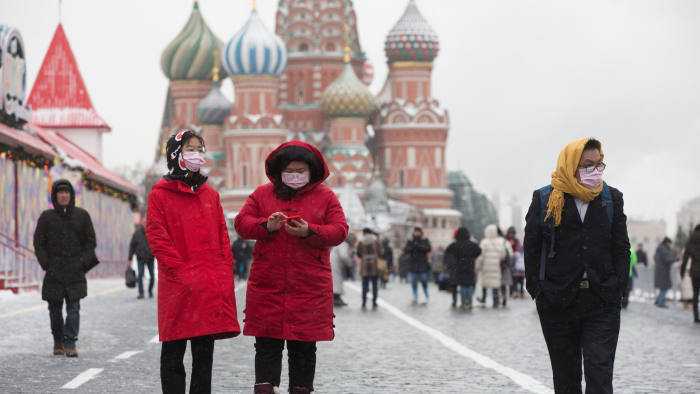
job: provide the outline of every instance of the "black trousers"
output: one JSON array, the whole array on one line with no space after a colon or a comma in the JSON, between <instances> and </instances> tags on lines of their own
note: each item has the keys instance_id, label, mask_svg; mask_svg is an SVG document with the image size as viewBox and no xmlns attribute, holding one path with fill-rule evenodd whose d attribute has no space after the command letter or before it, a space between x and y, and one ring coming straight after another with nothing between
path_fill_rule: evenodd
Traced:
<instances>
[{"instance_id":1,"label":"black trousers","mask_svg":"<svg viewBox=\"0 0 700 394\"><path fill-rule=\"evenodd\" d=\"M692 277L691 280L692 280L693 294L692 302L693 306L694 318L695 320L699 320L698 301L700 293L700 277Z\"/></svg>"},{"instance_id":2,"label":"black trousers","mask_svg":"<svg viewBox=\"0 0 700 394\"><path fill-rule=\"evenodd\" d=\"M372 298L373 304L376 304L378 293L378 276L362 276L362 303L363 307L366 304L367 294L369 290L369 286L371 282L372 288Z\"/></svg>"},{"instance_id":3,"label":"black trousers","mask_svg":"<svg viewBox=\"0 0 700 394\"><path fill-rule=\"evenodd\" d=\"M307 342L287 340L287 344L289 371L289 382L290 390L294 387L303 387L313 391L313 383L315 374L316 358L316 342ZM282 362L282 352L284 348L285 340L273 338L256 337L255 347L256 351L255 358L255 383L270 383L276 387L280 386Z\"/></svg>"},{"instance_id":4,"label":"black trousers","mask_svg":"<svg viewBox=\"0 0 700 394\"><path fill-rule=\"evenodd\" d=\"M160 370L162 390L163 394L184 394L186 387L186 374L183 360L186 349L188 339L182 339L178 340L162 342ZM214 346L214 339L213 335L207 335L198 337L190 338L192 359L192 373L189 393L211 393L211 384Z\"/></svg>"},{"instance_id":5,"label":"black trousers","mask_svg":"<svg viewBox=\"0 0 700 394\"><path fill-rule=\"evenodd\" d=\"M538 303L538 311L542 329L549 353L553 372L555 393L581 393L581 383L582 373L581 369L582 357L586 384L586 393L613 393L613 369L620 324L620 303L606 303L589 289L581 289L572 304L564 308L553 306L540 308Z\"/></svg>"}]
</instances>

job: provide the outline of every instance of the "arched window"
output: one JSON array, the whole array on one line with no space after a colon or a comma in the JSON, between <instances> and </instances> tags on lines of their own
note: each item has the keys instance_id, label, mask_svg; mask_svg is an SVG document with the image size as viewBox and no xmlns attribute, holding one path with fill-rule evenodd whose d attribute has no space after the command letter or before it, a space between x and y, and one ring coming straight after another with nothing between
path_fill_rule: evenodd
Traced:
<instances>
[{"instance_id":1,"label":"arched window","mask_svg":"<svg viewBox=\"0 0 700 394\"><path fill-rule=\"evenodd\" d=\"M242 185L243 187L247 187L247 166L243 165L242 168Z\"/></svg>"},{"instance_id":2,"label":"arched window","mask_svg":"<svg viewBox=\"0 0 700 394\"><path fill-rule=\"evenodd\" d=\"M305 103L304 95L304 91L303 88L300 87L298 90L297 95L297 104L302 105Z\"/></svg>"},{"instance_id":3,"label":"arched window","mask_svg":"<svg viewBox=\"0 0 700 394\"><path fill-rule=\"evenodd\" d=\"M335 52L336 50L336 45L333 43L328 43L326 46L326 51L329 52Z\"/></svg>"},{"instance_id":4,"label":"arched window","mask_svg":"<svg viewBox=\"0 0 700 394\"><path fill-rule=\"evenodd\" d=\"M299 45L299 51L302 52L308 52L308 45L305 43L303 43Z\"/></svg>"}]
</instances>

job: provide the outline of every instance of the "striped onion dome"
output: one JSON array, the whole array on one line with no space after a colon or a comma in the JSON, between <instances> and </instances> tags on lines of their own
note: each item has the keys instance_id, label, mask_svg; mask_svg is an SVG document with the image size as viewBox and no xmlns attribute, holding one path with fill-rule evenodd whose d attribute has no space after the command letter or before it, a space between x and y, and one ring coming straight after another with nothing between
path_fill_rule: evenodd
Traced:
<instances>
[{"instance_id":1,"label":"striped onion dome","mask_svg":"<svg viewBox=\"0 0 700 394\"><path fill-rule=\"evenodd\" d=\"M322 96L321 101L321 107L326 114L331 117L365 117L373 113L377 107L374 97L365 84L358 79L351 64L347 60L340 76L327 87Z\"/></svg>"},{"instance_id":2,"label":"striped onion dome","mask_svg":"<svg viewBox=\"0 0 700 394\"><path fill-rule=\"evenodd\" d=\"M389 33L385 42L385 52L389 62L407 61L432 62L437 56L439 48L438 36L419 11L414 0L410 0L402 16Z\"/></svg>"},{"instance_id":3,"label":"striped onion dome","mask_svg":"<svg viewBox=\"0 0 700 394\"><path fill-rule=\"evenodd\" d=\"M190 18L184 28L166 48L161 57L161 67L168 80L211 80L214 61L220 62L216 52L220 53L224 43L217 38L207 25L202 16L197 2L195 2ZM217 67L220 71L219 78L224 79L226 75L222 67Z\"/></svg>"},{"instance_id":4,"label":"striped onion dome","mask_svg":"<svg viewBox=\"0 0 700 394\"><path fill-rule=\"evenodd\" d=\"M285 69L288 57L284 42L276 35L267 29L255 10L253 10L250 17L243 28L234 35L225 47L222 57L222 63L230 76L255 75L264 75L279 76Z\"/></svg>"},{"instance_id":5,"label":"striped onion dome","mask_svg":"<svg viewBox=\"0 0 700 394\"><path fill-rule=\"evenodd\" d=\"M210 92L204 99L202 99L197 107L196 113L201 125L223 125L226 116L230 111L232 104L221 92L217 83L215 83Z\"/></svg>"}]
</instances>

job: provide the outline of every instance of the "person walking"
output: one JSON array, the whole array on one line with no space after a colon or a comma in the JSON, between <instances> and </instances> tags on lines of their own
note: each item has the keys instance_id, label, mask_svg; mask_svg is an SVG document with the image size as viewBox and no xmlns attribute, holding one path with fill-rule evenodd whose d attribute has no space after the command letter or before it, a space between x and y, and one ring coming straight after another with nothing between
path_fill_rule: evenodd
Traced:
<instances>
[{"instance_id":1,"label":"person walking","mask_svg":"<svg viewBox=\"0 0 700 394\"><path fill-rule=\"evenodd\" d=\"M145 230L145 226L141 222L135 225L135 230L130 242L129 250L128 265L130 266L133 256L136 255L138 273L137 277L138 289L138 294L137 299L144 299L144 294L143 279L145 268L147 268L149 272L149 285L148 290L149 298L153 298L153 291L155 279L154 272L154 257L149 246Z\"/></svg>"},{"instance_id":2,"label":"person walking","mask_svg":"<svg viewBox=\"0 0 700 394\"><path fill-rule=\"evenodd\" d=\"M459 227L454 235L455 241L448 245L444 255L444 263L448 273L450 284L452 288L452 307L457 307L457 287L459 287L461 302L460 309L465 310L471 310L475 279L475 260L481 253L481 248L476 244L470 240L470 233L466 227Z\"/></svg>"},{"instance_id":3,"label":"person walking","mask_svg":"<svg viewBox=\"0 0 700 394\"><path fill-rule=\"evenodd\" d=\"M700 224L695 227L686 244L680 271L682 279L686 275L690 276L692 283L692 287L693 291L692 300L694 319L694 323L700 323L700 319L698 309L698 300L700 292Z\"/></svg>"},{"instance_id":4,"label":"person walking","mask_svg":"<svg viewBox=\"0 0 700 394\"><path fill-rule=\"evenodd\" d=\"M233 260L225 218L218 193L207 184L207 177L200 173L205 151L204 140L192 130L183 130L169 137L166 143L166 157L168 172L153 188L148 198L146 234L149 244L158 264L158 330L161 343L160 368L161 385L163 393L184 393L186 388L186 376L183 360L188 341L190 342L192 358L192 370L190 382L190 393L210 393L215 340L236 337L240 332L237 316L233 272Z\"/></svg>"},{"instance_id":5,"label":"person walking","mask_svg":"<svg viewBox=\"0 0 700 394\"><path fill-rule=\"evenodd\" d=\"M362 279L362 308L366 309L367 294L371 282L372 287L372 308L377 309L378 285L378 278L379 274L378 263L378 259L381 253L381 248L377 237L372 230L368 228L363 228L363 236L360 240L357 246L357 255L360 259L360 275Z\"/></svg>"},{"instance_id":6,"label":"person walking","mask_svg":"<svg viewBox=\"0 0 700 394\"><path fill-rule=\"evenodd\" d=\"M535 301L552 368L555 393L581 393L582 363L586 384L586 393L613 393L613 370L620 324L620 302L629 277L630 249L622 192L602 182L604 168L602 145L598 140L587 138L571 142L561 151L549 185L535 191L527 213L524 243L527 291Z\"/></svg>"},{"instance_id":7,"label":"person walking","mask_svg":"<svg viewBox=\"0 0 700 394\"><path fill-rule=\"evenodd\" d=\"M514 262L513 267L513 280L514 296L518 298L525 298L524 290L525 268L524 251L521 243L516 239L513 248L513 258Z\"/></svg>"},{"instance_id":8,"label":"person walking","mask_svg":"<svg viewBox=\"0 0 700 394\"><path fill-rule=\"evenodd\" d=\"M492 289L493 299L493 308L498 308L499 304L499 290L502 284L502 265L507 256L506 240L498 235L498 227L494 224L489 224L484 231L485 237L480 241L481 254L476 261L476 269L481 279L482 288L487 289ZM484 303L486 298L484 294Z\"/></svg>"},{"instance_id":9,"label":"person walking","mask_svg":"<svg viewBox=\"0 0 700 394\"><path fill-rule=\"evenodd\" d=\"M75 191L68 180L60 179L52 184L51 197L53 209L43 211L38 220L34 234L33 243L38 263L46 273L43 280L42 291L42 299L48 302L51 331L54 339L53 354L71 357L78 357L76 343L78 339L80 322L80 299L87 297L87 282L85 274L99 262L95 254L96 238L90 215L86 210L75 206ZM66 316L64 321L63 312L64 299L66 306Z\"/></svg>"},{"instance_id":10,"label":"person walking","mask_svg":"<svg viewBox=\"0 0 700 394\"><path fill-rule=\"evenodd\" d=\"M389 239L384 237L381 241L382 258L386 261L388 274L388 280L386 281L382 280L383 284L382 288L386 288L386 283L393 278L396 274L394 263L393 249L390 245Z\"/></svg>"},{"instance_id":11,"label":"person walking","mask_svg":"<svg viewBox=\"0 0 700 394\"><path fill-rule=\"evenodd\" d=\"M659 244L655 252L654 259L655 264L654 279L654 287L660 290L655 301L655 306L662 308L667 308L666 302L666 292L672 287L671 272L671 265L677 260L671 250L672 239L665 237L660 245Z\"/></svg>"},{"instance_id":12,"label":"person walking","mask_svg":"<svg viewBox=\"0 0 700 394\"><path fill-rule=\"evenodd\" d=\"M246 279L250 262L252 258L252 248L249 242L241 237L239 237L233 242L232 249L233 254L235 271L239 278L240 279Z\"/></svg>"},{"instance_id":13,"label":"person walking","mask_svg":"<svg viewBox=\"0 0 700 394\"><path fill-rule=\"evenodd\" d=\"M424 293L427 304L429 298L428 285L430 270L428 255L432 249L429 239L423 237L423 230L419 227L415 227L413 231L413 235L412 239L408 240L403 251L406 256L406 260L408 271L408 278L411 283L413 295L412 304L418 304L418 283L420 280Z\"/></svg>"},{"instance_id":14,"label":"person walking","mask_svg":"<svg viewBox=\"0 0 700 394\"><path fill-rule=\"evenodd\" d=\"M350 266L352 262L353 251L357 242L357 238L355 234L349 233L345 241L331 249L330 260L333 283L333 302L334 306L341 307L347 305L341 297L344 293L343 284L345 267Z\"/></svg>"},{"instance_id":15,"label":"person walking","mask_svg":"<svg viewBox=\"0 0 700 394\"><path fill-rule=\"evenodd\" d=\"M270 153L265 162L266 173L271 182L257 188L249 197L234 222L235 229L244 238L256 240L246 296L244 335L255 337L255 393L272 393L279 388L282 363L282 352L286 343L288 354L290 392L301 394L313 392L316 363L316 341L333 341L333 283L330 264L330 248L339 245L348 237L348 227L343 210L334 192L322 183L330 174L323 156L317 148L307 143L294 140L282 144Z\"/></svg>"},{"instance_id":16,"label":"person walking","mask_svg":"<svg viewBox=\"0 0 700 394\"><path fill-rule=\"evenodd\" d=\"M629 303L629 296L633 288L634 279L637 275L636 267L637 261L637 256L635 250L632 248L630 248L630 265L628 285L626 288L622 298L621 305L623 309L626 309Z\"/></svg>"},{"instance_id":17,"label":"person walking","mask_svg":"<svg viewBox=\"0 0 700 394\"><path fill-rule=\"evenodd\" d=\"M504 236L500 228L497 227L498 236L503 240L506 251L506 256L501 262L501 289L500 293L502 306L506 307L509 294L513 284L512 272L513 262L513 252L511 240ZM511 227L513 234L508 236L514 237L515 229Z\"/></svg>"},{"instance_id":18,"label":"person walking","mask_svg":"<svg viewBox=\"0 0 700 394\"><path fill-rule=\"evenodd\" d=\"M643 264L646 268L648 265L647 254L644 250L644 245L641 243L639 243L635 252L637 259L638 264Z\"/></svg>"}]
</instances>

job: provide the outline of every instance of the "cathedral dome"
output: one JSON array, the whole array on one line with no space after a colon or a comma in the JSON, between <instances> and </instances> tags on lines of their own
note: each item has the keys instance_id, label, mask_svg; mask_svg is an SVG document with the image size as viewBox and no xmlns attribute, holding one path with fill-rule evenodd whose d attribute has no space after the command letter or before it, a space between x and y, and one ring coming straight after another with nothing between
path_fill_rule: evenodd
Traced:
<instances>
[{"instance_id":1,"label":"cathedral dome","mask_svg":"<svg viewBox=\"0 0 700 394\"><path fill-rule=\"evenodd\" d=\"M161 57L161 69L169 80L211 80L214 62L220 62L216 53L220 53L224 43L217 38L207 25L202 16L197 2L195 2L190 18L184 28L166 48ZM219 66L220 73L219 78L226 78L225 72Z\"/></svg>"},{"instance_id":2,"label":"cathedral dome","mask_svg":"<svg viewBox=\"0 0 700 394\"><path fill-rule=\"evenodd\" d=\"M351 64L350 64L346 57L346 62L343 70L339 77L328 86L324 92L321 99L321 106L324 112L331 117L365 117L373 113L377 107L374 97L365 84L358 79Z\"/></svg>"},{"instance_id":3,"label":"cathedral dome","mask_svg":"<svg viewBox=\"0 0 700 394\"><path fill-rule=\"evenodd\" d=\"M230 112L232 104L221 92L217 83L215 83L210 92L198 105L196 111L200 124L205 125L220 125L224 122L226 115Z\"/></svg>"},{"instance_id":4,"label":"cathedral dome","mask_svg":"<svg viewBox=\"0 0 700 394\"><path fill-rule=\"evenodd\" d=\"M284 42L276 35L267 29L255 10L253 10L250 17L242 29L233 36L226 46L222 56L222 61L226 70L231 76L254 75L262 75L279 76L284 70L287 64L287 52Z\"/></svg>"},{"instance_id":5,"label":"cathedral dome","mask_svg":"<svg viewBox=\"0 0 700 394\"><path fill-rule=\"evenodd\" d=\"M410 0L403 14L399 20L390 31L385 42L385 52L389 62L409 61L428 62L432 62L437 56L439 48L438 36L419 11L414 0Z\"/></svg>"}]
</instances>

